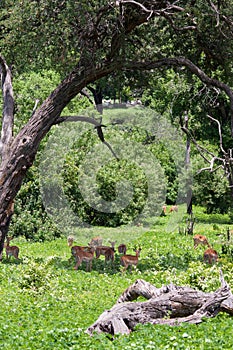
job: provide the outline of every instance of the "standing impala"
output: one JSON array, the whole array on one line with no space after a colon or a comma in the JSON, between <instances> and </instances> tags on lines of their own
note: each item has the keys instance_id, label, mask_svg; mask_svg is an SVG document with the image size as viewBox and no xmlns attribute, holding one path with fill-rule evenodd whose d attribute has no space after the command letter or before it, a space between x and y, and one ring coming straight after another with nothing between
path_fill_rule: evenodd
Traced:
<instances>
[{"instance_id":1,"label":"standing impala","mask_svg":"<svg viewBox=\"0 0 233 350\"><path fill-rule=\"evenodd\" d=\"M81 250L83 249L76 250L75 255L76 263L74 267L75 270L77 270L79 266L80 266L83 261L86 262L86 271L91 271L92 267L92 263L94 256L94 248L90 248L90 249L89 253L88 251Z\"/></svg>"},{"instance_id":2,"label":"standing impala","mask_svg":"<svg viewBox=\"0 0 233 350\"><path fill-rule=\"evenodd\" d=\"M138 262L138 259L140 255L141 249L140 247L138 250L135 250L136 254L135 256L133 255L125 255L121 256L121 260L120 258L121 263L124 267L123 271L121 272L125 272L129 265L130 267L130 272L132 272L132 265L137 266Z\"/></svg>"},{"instance_id":3,"label":"standing impala","mask_svg":"<svg viewBox=\"0 0 233 350\"><path fill-rule=\"evenodd\" d=\"M68 246L71 247L71 253L72 255L70 259L68 260L71 261L73 255L74 257L76 256L76 252L81 250L84 251L89 252L91 251L91 247L89 246L73 246L74 240L75 239L71 236L68 236L67 241Z\"/></svg>"},{"instance_id":4,"label":"standing impala","mask_svg":"<svg viewBox=\"0 0 233 350\"><path fill-rule=\"evenodd\" d=\"M6 251L6 255L7 259L12 256L16 259L19 260L18 256L19 254L19 247L17 246L11 246L9 245L11 240L14 238L12 237L6 237L7 243L6 241L5 247Z\"/></svg>"},{"instance_id":5,"label":"standing impala","mask_svg":"<svg viewBox=\"0 0 233 350\"><path fill-rule=\"evenodd\" d=\"M109 247L105 252L105 263L108 261L112 261L113 263L114 259L114 252L113 248Z\"/></svg>"},{"instance_id":6,"label":"standing impala","mask_svg":"<svg viewBox=\"0 0 233 350\"><path fill-rule=\"evenodd\" d=\"M212 264L218 261L218 255L217 251L211 248L207 248L209 249L205 250L203 257L204 262L211 264Z\"/></svg>"},{"instance_id":7,"label":"standing impala","mask_svg":"<svg viewBox=\"0 0 233 350\"><path fill-rule=\"evenodd\" d=\"M77 252L81 251L79 250L86 252L92 252L93 249L94 251L94 247L84 246L74 246L71 248L71 252L72 256L74 256L75 257Z\"/></svg>"},{"instance_id":8,"label":"standing impala","mask_svg":"<svg viewBox=\"0 0 233 350\"><path fill-rule=\"evenodd\" d=\"M210 249L211 247L206 237L206 236L198 234L193 237L194 243L194 249L196 249L198 245L205 245L203 246L207 245Z\"/></svg>"},{"instance_id":9,"label":"standing impala","mask_svg":"<svg viewBox=\"0 0 233 350\"><path fill-rule=\"evenodd\" d=\"M68 236L67 239L67 243L68 247L72 247L74 242L74 237L70 236Z\"/></svg>"}]
</instances>

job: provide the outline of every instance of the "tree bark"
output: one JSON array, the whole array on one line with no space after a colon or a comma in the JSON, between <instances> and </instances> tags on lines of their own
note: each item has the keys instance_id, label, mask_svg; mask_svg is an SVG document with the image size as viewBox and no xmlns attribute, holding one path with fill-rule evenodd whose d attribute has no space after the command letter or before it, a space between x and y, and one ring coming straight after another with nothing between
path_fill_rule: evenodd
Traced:
<instances>
[{"instance_id":1,"label":"tree bark","mask_svg":"<svg viewBox=\"0 0 233 350\"><path fill-rule=\"evenodd\" d=\"M197 324L202 322L202 317L215 317L220 311L225 312L233 316L233 296L229 287L222 277L221 282L221 288L212 293L206 293L187 287L176 286L172 284L158 288L143 280L137 280L135 283L125 290L114 306L109 310L104 311L93 325L92 325L85 331L90 335L96 332L99 333L104 332L113 335L119 333L124 334L128 334L133 331L136 325L149 323L154 324L165 324L173 326L178 325L184 322ZM131 302L140 296L143 296L148 301L140 302Z\"/></svg>"}]
</instances>

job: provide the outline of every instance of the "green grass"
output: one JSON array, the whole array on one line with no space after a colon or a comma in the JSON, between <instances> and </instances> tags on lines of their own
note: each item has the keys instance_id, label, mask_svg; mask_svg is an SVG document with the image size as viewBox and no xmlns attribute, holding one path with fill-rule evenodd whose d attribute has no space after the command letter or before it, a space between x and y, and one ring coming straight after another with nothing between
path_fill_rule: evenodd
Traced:
<instances>
[{"instance_id":1,"label":"green grass","mask_svg":"<svg viewBox=\"0 0 233 350\"><path fill-rule=\"evenodd\" d=\"M179 327L139 325L136 330L127 336L118 335L113 342L104 334L91 337L85 333L85 329L93 323L105 309L111 308L124 290L138 278L142 278L158 287L165 284L173 283L179 285L187 285L205 291L214 291L220 286L219 277L219 268L221 267L226 280L233 290L232 274L233 264L231 256L221 256L220 262L215 266L210 267L203 263L203 247L194 250L192 236L180 235L177 230L169 233L166 229L169 215L165 218L160 218L154 221L153 227L148 230L142 227L128 228L119 228L120 244L124 237L128 237L129 253L133 253L134 246L140 244L142 250L139 264L137 269L122 275L118 255L113 266L105 266L103 258L94 261L92 273L86 273L84 265L77 271L73 270L74 262L69 262L70 250L67 246L65 238L50 242L39 243L27 242L23 238L16 239L11 243L20 246L20 261L7 261L5 255L0 267L0 291L1 295L0 330L0 345L3 350L22 349L129 349L233 349L232 326L233 319L225 314L220 314L215 318L208 320L197 326L185 324ZM214 248L221 252L221 243L229 223L213 222L198 220L195 226L195 233L206 234ZM115 230L108 228L95 228L90 234L94 236L102 234L106 240L115 234ZM85 230L75 237L84 241L75 243L85 244L89 233Z\"/></svg>"}]
</instances>

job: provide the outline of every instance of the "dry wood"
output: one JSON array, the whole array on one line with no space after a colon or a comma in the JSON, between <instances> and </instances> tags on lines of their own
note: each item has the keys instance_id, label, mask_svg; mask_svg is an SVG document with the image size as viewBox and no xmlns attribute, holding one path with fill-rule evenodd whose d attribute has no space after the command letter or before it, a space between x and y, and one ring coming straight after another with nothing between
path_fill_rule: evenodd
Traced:
<instances>
[{"instance_id":1,"label":"dry wood","mask_svg":"<svg viewBox=\"0 0 233 350\"><path fill-rule=\"evenodd\" d=\"M184 322L197 324L202 322L203 317L215 317L220 311L233 315L233 295L221 274L221 287L214 292L206 293L184 286L176 286L172 284L158 288L143 280L138 280L132 285L126 289L117 301L117 303L109 310L104 311L99 317L96 322L85 331L91 335L96 332L98 333L105 332L113 335L119 333L124 334L128 334L134 329L137 324L144 324L148 323L155 324L159 324L178 325ZM147 300L143 302L131 302L140 296L144 296Z\"/></svg>"}]
</instances>

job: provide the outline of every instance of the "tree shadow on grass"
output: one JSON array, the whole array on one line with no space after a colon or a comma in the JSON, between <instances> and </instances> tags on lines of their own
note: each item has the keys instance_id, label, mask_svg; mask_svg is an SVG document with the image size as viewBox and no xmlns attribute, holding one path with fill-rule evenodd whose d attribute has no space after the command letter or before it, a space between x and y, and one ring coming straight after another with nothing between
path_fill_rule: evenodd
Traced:
<instances>
[{"instance_id":1,"label":"tree shadow on grass","mask_svg":"<svg viewBox=\"0 0 233 350\"><path fill-rule=\"evenodd\" d=\"M190 252L186 252L183 254L178 256L169 252L167 253L162 255L158 255L153 258L146 259L139 261L138 268L142 273L151 269L155 269L159 271L166 271L166 270L174 268L181 271L186 271L189 267L190 262L201 261L203 260L202 256L196 256L194 257Z\"/></svg>"},{"instance_id":2,"label":"tree shadow on grass","mask_svg":"<svg viewBox=\"0 0 233 350\"><path fill-rule=\"evenodd\" d=\"M190 252L186 252L181 255L175 255L169 252L168 253L154 256L148 256L144 259L140 257L137 267L138 270L143 273L149 270L154 270L163 271L174 268L178 270L186 271L189 267L190 262L199 261L203 261L203 254L194 257ZM57 256L48 257L44 258L40 257L34 258L25 256L18 261L15 259L8 259L4 258L1 263L12 265L17 265L21 264L30 265L30 261L34 261L37 265L44 265L52 267L56 269L61 269L73 271L75 264L75 260L73 257L65 259L61 257ZM94 258L92 265L92 271L98 272L100 274L115 275L122 271L122 266L120 262L120 255L115 254L115 258L114 262L109 262L105 263L104 259L102 257L98 259ZM77 271L82 271L86 272L86 263L82 262ZM128 267L127 272L130 272L130 267Z\"/></svg>"},{"instance_id":3,"label":"tree shadow on grass","mask_svg":"<svg viewBox=\"0 0 233 350\"><path fill-rule=\"evenodd\" d=\"M10 265L18 265L22 264L23 260L22 259L18 259L18 260L14 258L8 258L8 259L4 257L3 257L1 261L1 264Z\"/></svg>"}]
</instances>

